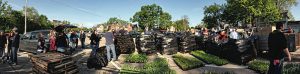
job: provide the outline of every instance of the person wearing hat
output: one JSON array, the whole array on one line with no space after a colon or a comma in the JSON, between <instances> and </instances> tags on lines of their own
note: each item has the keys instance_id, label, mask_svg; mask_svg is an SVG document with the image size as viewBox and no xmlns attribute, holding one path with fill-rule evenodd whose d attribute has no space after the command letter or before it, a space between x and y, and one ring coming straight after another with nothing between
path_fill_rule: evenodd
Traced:
<instances>
[{"instance_id":1,"label":"person wearing hat","mask_svg":"<svg viewBox=\"0 0 300 74\"><path fill-rule=\"evenodd\" d=\"M7 44L7 40L5 35L3 31L0 31L0 59L3 59L4 55L5 45Z\"/></svg>"},{"instance_id":2,"label":"person wearing hat","mask_svg":"<svg viewBox=\"0 0 300 74\"><path fill-rule=\"evenodd\" d=\"M11 61L13 65L17 65L17 54L19 47L20 40L20 36L17 31L18 29L15 27L12 29L13 35L11 39L12 41L11 49L12 47L11 54Z\"/></svg>"}]
</instances>

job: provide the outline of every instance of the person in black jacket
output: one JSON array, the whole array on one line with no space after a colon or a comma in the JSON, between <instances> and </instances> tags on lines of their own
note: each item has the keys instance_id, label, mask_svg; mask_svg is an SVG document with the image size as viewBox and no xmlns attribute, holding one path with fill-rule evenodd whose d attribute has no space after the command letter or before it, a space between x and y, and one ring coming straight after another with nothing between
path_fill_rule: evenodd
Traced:
<instances>
[{"instance_id":1,"label":"person in black jacket","mask_svg":"<svg viewBox=\"0 0 300 74\"><path fill-rule=\"evenodd\" d=\"M68 38L66 34L62 32L58 33L58 34L56 38L57 43L56 41L57 51L61 52L65 52L67 47L68 47Z\"/></svg>"},{"instance_id":2,"label":"person in black jacket","mask_svg":"<svg viewBox=\"0 0 300 74\"><path fill-rule=\"evenodd\" d=\"M3 59L4 55L5 46L7 43L6 35L5 35L3 31L0 31L0 59Z\"/></svg>"},{"instance_id":3,"label":"person in black jacket","mask_svg":"<svg viewBox=\"0 0 300 74\"><path fill-rule=\"evenodd\" d=\"M17 61L17 54L19 47L20 40L20 36L17 31L17 29L15 26L12 31L13 31L13 37L11 38L12 42L11 49L12 47L11 54L11 61L13 65L17 65L18 64Z\"/></svg>"},{"instance_id":4,"label":"person in black jacket","mask_svg":"<svg viewBox=\"0 0 300 74\"><path fill-rule=\"evenodd\" d=\"M282 71L283 63L285 55L286 55L289 61L291 61L291 57L289 51L287 47L287 39L285 37L284 33L282 32L283 30L283 23L279 22L280 23L276 23L276 30L270 33L268 38L269 56L269 60L270 62L269 67L268 74L282 74Z\"/></svg>"},{"instance_id":5,"label":"person in black jacket","mask_svg":"<svg viewBox=\"0 0 300 74\"><path fill-rule=\"evenodd\" d=\"M100 36L99 35L96 31L92 31L94 32L92 33L90 38L91 42L90 43L92 49L92 53L94 56L96 52L99 47Z\"/></svg>"},{"instance_id":6,"label":"person in black jacket","mask_svg":"<svg viewBox=\"0 0 300 74\"><path fill-rule=\"evenodd\" d=\"M80 31L80 38L82 49L86 48L85 47L85 41L86 35L84 31Z\"/></svg>"}]
</instances>

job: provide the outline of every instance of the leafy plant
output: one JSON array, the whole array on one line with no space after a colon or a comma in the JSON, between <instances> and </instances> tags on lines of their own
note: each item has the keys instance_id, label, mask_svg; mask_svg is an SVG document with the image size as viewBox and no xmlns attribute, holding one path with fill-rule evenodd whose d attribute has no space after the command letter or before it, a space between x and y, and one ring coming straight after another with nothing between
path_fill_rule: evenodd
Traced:
<instances>
[{"instance_id":1,"label":"leafy plant","mask_svg":"<svg viewBox=\"0 0 300 74\"><path fill-rule=\"evenodd\" d=\"M212 63L218 66L224 65L229 63L227 60L219 58L219 57L209 54L208 54L203 51L199 50L200 51L192 51L191 54L197 58L202 60L206 62L207 63Z\"/></svg>"},{"instance_id":2,"label":"leafy plant","mask_svg":"<svg viewBox=\"0 0 300 74\"><path fill-rule=\"evenodd\" d=\"M143 63L147 62L148 58L147 59L147 55L143 54L137 54L133 53L131 54L125 58L126 63L127 62L134 63Z\"/></svg>"},{"instance_id":3,"label":"leafy plant","mask_svg":"<svg viewBox=\"0 0 300 74\"><path fill-rule=\"evenodd\" d=\"M173 57L173 59L178 66L182 69L184 70L188 70L200 67L203 67L204 65L205 64L201 61L195 58L191 57L185 57L179 54L175 54Z\"/></svg>"},{"instance_id":4,"label":"leafy plant","mask_svg":"<svg viewBox=\"0 0 300 74\"><path fill-rule=\"evenodd\" d=\"M147 63L146 63L144 67L140 68L134 67L127 65L125 65L122 67L121 74L175 74L177 73L173 70L172 70L168 67L168 63L167 63L166 59L160 58L155 59L153 62Z\"/></svg>"},{"instance_id":5,"label":"leafy plant","mask_svg":"<svg viewBox=\"0 0 300 74\"><path fill-rule=\"evenodd\" d=\"M269 62L265 60L254 59L256 60L251 61L248 63L248 67L253 70L257 71L263 74L266 74L268 72L269 66Z\"/></svg>"},{"instance_id":6,"label":"leafy plant","mask_svg":"<svg viewBox=\"0 0 300 74\"><path fill-rule=\"evenodd\" d=\"M283 70L283 74L299 74L300 72L300 64L290 63L285 65Z\"/></svg>"}]
</instances>

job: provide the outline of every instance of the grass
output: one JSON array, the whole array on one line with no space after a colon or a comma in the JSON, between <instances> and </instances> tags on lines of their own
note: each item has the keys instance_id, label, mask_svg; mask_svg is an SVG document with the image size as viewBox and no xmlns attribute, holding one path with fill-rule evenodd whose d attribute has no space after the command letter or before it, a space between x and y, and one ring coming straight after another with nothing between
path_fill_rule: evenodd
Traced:
<instances>
[{"instance_id":1,"label":"grass","mask_svg":"<svg viewBox=\"0 0 300 74\"><path fill-rule=\"evenodd\" d=\"M125 58L125 62L136 63L143 63L147 62L148 58L147 59L147 55L143 54L139 54L133 53L131 54Z\"/></svg>"},{"instance_id":2,"label":"grass","mask_svg":"<svg viewBox=\"0 0 300 74\"><path fill-rule=\"evenodd\" d=\"M203 67L204 65L204 63L196 58L192 57L185 57L179 54L175 54L174 56L173 54L173 59L175 62L181 69L185 71L186 70L195 69L193 68Z\"/></svg>"},{"instance_id":3,"label":"grass","mask_svg":"<svg viewBox=\"0 0 300 74\"><path fill-rule=\"evenodd\" d=\"M211 63L216 65L219 66L224 65L230 63L225 59L223 59L213 55L205 53L204 51L199 50L197 51L192 51L191 54L197 58L198 58L204 61L209 64Z\"/></svg>"}]
</instances>

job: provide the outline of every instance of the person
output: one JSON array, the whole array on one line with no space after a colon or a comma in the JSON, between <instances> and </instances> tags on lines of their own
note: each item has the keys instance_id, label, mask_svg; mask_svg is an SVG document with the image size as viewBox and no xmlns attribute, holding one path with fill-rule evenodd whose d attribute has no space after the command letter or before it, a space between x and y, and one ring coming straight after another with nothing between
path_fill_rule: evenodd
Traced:
<instances>
[{"instance_id":1,"label":"person","mask_svg":"<svg viewBox=\"0 0 300 74\"><path fill-rule=\"evenodd\" d=\"M43 34L40 32L38 36L38 44L37 49L39 50L36 50L40 53L46 53L45 40Z\"/></svg>"},{"instance_id":2,"label":"person","mask_svg":"<svg viewBox=\"0 0 300 74\"><path fill-rule=\"evenodd\" d=\"M290 60L291 62L291 57L289 51L287 47L287 39L286 39L284 34L283 31L284 30L283 27L283 23L279 22L277 23L276 24L276 30L275 30L269 34L268 41L269 53L268 51L269 55L268 53L270 63L269 66L268 74L282 74L282 71L285 54L287 57L289 62Z\"/></svg>"},{"instance_id":3,"label":"person","mask_svg":"<svg viewBox=\"0 0 300 74\"><path fill-rule=\"evenodd\" d=\"M85 47L85 40L86 36L85 32L81 30L80 33L80 38L82 49L86 48Z\"/></svg>"},{"instance_id":4,"label":"person","mask_svg":"<svg viewBox=\"0 0 300 74\"><path fill-rule=\"evenodd\" d=\"M5 47L7 43L6 35L5 35L3 31L0 31L0 59L3 59L4 57Z\"/></svg>"},{"instance_id":5,"label":"person","mask_svg":"<svg viewBox=\"0 0 300 74\"><path fill-rule=\"evenodd\" d=\"M99 44L100 38L98 32L97 32L94 30L91 35L90 40L91 40L90 45L92 49L92 54L95 55L97 51L98 47L99 49Z\"/></svg>"},{"instance_id":6,"label":"person","mask_svg":"<svg viewBox=\"0 0 300 74\"><path fill-rule=\"evenodd\" d=\"M220 31L219 34L218 39L218 43L227 43L228 39L226 32L227 31Z\"/></svg>"},{"instance_id":7,"label":"person","mask_svg":"<svg viewBox=\"0 0 300 74\"><path fill-rule=\"evenodd\" d=\"M116 58L116 54L114 42L114 38L113 31L111 27L112 26L108 26L108 32L106 32L104 36L106 41L105 45L106 45L107 54L107 58L110 62L111 58L110 50L111 52L112 50L113 56L113 61L118 60Z\"/></svg>"},{"instance_id":8,"label":"person","mask_svg":"<svg viewBox=\"0 0 300 74\"><path fill-rule=\"evenodd\" d=\"M63 32L60 32L56 38L56 41L57 51L61 52L65 52L67 47L68 47L68 39L67 35Z\"/></svg>"},{"instance_id":9,"label":"person","mask_svg":"<svg viewBox=\"0 0 300 74\"><path fill-rule=\"evenodd\" d=\"M56 42L55 39L56 41L56 36L54 30L52 30L51 29L50 33L49 37L50 36L49 40L50 44L49 50L52 51L56 51L56 44L55 46Z\"/></svg>"},{"instance_id":10,"label":"person","mask_svg":"<svg viewBox=\"0 0 300 74\"><path fill-rule=\"evenodd\" d=\"M75 51L76 47L76 43L78 39L77 36L76 32L75 31L71 31L70 40L71 53Z\"/></svg>"},{"instance_id":11,"label":"person","mask_svg":"<svg viewBox=\"0 0 300 74\"><path fill-rule=\"evenodd\" d=\"M230 38L235 39L235 40L238 39L238 32L237 34L236 29L232 29L231 33L230 34Z\"/></svg>"},{"instance_id":12,"label":"person","mask_svg":"<svg viewBox=\"0 0 300 74\"><path fill-rule=\"evenodd\" d=\"M7 51L5 57L6 55L6 60L9 62L11 62L12 55L11 57L12 44L13 32L10 32L7 37L8 38L6 38L8 43L7 44Z\"/></svg>"},{"instance_id":13,"label":"person","mask_svg":"<svg viewBox=\"0 0 300 74\"><path fill-rule=\"evenodd\" d=\"M13 37L11 38L12 42L11 49L12 47L11 54L12 56L10 57L12 57L11 61L13 65L17 65L18 64L17 61L17 54L19 46L20 38L20 36L17 31L18 30L15 26L12 30L13 32Z\"/></svg>"}]
</instances>

